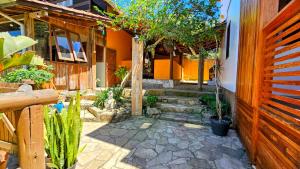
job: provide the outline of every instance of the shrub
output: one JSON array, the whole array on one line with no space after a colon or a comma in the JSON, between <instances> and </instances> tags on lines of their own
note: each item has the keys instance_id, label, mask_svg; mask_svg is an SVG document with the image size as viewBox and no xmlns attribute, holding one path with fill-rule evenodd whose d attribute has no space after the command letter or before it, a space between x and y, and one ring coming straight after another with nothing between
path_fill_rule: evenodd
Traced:
<instances>
[{"instance_id":1,"label":"shrub","mask_svg":"<svg viewBox=\"0 0 300 169\"><path fill-rule=\"evenodd\" d=\"M21 80L28 79L33 80L37 87L39 87L44 83L50 82L53 77L53 75L50 71L49 69L38 69L35 67L31 67L28 69L23 69L25 68L17 69L15 70L6 74L3 78L3 79L5 82L14 83L19 83L23 81Z\"/></svg>"},{"instance_id":2,"label":"shrub","mask_svg":"<svg viewBox=\"0 0 300 169\"><path fill-rule=\"evenodd\" d=\"M211 94L207 94L202 96L198 99L201 101L209 107L213 112L213 113L217 114L216 101L216 96ZM231 113L230 106L230 104L225 100L221 100L221 106L223 114L226 114L227 115Z\"/></svg>"},{"instance_id":3,"label":"shrub","mask_svg":"<svg viewBox=\"0 0 300 169\"><path fill-rule=\"evenodd\" d=\"M105 90L104 90L97 94L97 96L95 101L93 105L99 108L103 109L104 107L105 102L108 98L108 96L109 90L107 89Z\"/></svg>"},{"instance_id":4,"label":"shrub","mask_svg":"<svg viewBox=\"0 0 300 169\"><path fill-rule=\"evenodd\" d=\"M80 95L78 91L76 98L72 97L68 109L63 108L60 114L56 109L51 108L47 106L44 107L44 113L45 135L45 150L47 154L51 159L51 163L46 164L51 168L64 169L73 166L76 162L78 154L85 148L79 148L81 132L82 132L82 121L80 118Z\"/></svg>"},{"instance_id":5,"label":"shrub","mask_svg":"<svg viewBox=\"0 0 300 169\"><path fill-rule=\"evenodd\" d=\"M146 98L146 105L152 107L154 107L156 104L158 100L158 97L153 95L148 95Z\"/></svg>"},{"instance_id":6,"label":"shrub","mask_svg":"<svg viewBox=\"0 0 300 169\"><path fill-rule=\"evenodd\" d=\"M123 88L119 87L111 87L113 88L106 89L97 94L96 100L95 101L93 105L99 108L103 109L105 106L105 101L108 100L109 96L109 92L112 91L113 95L113 97L116 101L117 102L122 102Z\"/></svg>"},{"instance_id":7,"label":"shrub","mask_svg":"<svg viewBox=\"0 0 300 169\"><path fill-rule=\"evenodd\" d=\"M117 102L121 102L122 100L123 92L123 88L121 87L115 87L111 88L108 90L113 92L113 97Z\"/></svg>"},{"instance_id":8,"label":"shrub","mask_svg":"<svg viewBox=\"0 0 300 169\"><path fill-rule=\"evenodd\" d=\"M125 77L127 75L128 71L126 67L122 66L123 67L120 67L117 69L115 73L116 77L122 81Z\"/></svg>"}]
</instances>

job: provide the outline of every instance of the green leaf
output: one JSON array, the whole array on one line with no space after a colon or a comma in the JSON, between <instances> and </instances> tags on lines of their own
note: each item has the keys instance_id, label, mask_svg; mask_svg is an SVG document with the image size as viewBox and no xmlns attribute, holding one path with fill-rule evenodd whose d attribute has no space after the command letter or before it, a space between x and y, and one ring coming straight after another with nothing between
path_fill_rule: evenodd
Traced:
<instances>
[{"instance_id":1,"label":"green leaf","mask_svg":"<svg viewBox=\"0 0 300 169\"><path fill-rule=\"evenodd\" d=\"M15 53L32 46L36 44L37 42L30 38L25 36L19 36L15 37L11 36L8 32L1 32L0 35L0 61L6 58L8 58Z\"/></svg>"}]
</instances>

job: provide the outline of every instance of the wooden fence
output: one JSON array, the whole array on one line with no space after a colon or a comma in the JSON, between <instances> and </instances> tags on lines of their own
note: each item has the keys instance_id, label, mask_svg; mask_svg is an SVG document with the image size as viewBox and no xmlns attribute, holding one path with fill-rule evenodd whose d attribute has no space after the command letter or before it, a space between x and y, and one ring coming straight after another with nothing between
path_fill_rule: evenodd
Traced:
<instances>
[{"instance_id":1,"label":"wooden fence","mask_svg":"<svg viewBox=\"0 0 300 169\"><path fill-rule=\"evenodd\" d=\"M52 103L57 101L58 97L57 93L53 90L39 90L41 91L25 92L17 92L0 94L0 112L5 112L0 121L0 149L9 152L14 153L18 153L19 157L19 164L22 169L41 169L45 168L44 142L43 127L43 104L47 104Z\"/></svg>"},{"instance_id":2,"label":"wooden fence","mask_svg":"<svg viewBox=\"0 0 300 169\"><path fill-rule=\"evenodd\" d=\"M243 142L251 156L252 161L256 164L257 168L274 169L300 169L300 0L294 0L264 27L260 35L262 40L261 52L256 59L259 59L259 76L251 76L259 79L256 97L248 93L253 99L244 99L240 96L246 95L239 90L237 104L237 121L239 132ZM244 83L237 82L241 85Z\"/></svg>"}]
</instances>

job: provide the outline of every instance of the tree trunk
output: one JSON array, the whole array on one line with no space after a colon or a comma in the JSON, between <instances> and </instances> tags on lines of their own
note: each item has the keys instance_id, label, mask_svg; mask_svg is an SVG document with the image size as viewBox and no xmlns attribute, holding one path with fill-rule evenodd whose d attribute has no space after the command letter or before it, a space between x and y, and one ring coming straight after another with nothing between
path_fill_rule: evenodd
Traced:
<instances>
[{"instance_id":1,"label":"tree trunk","mask_svg":"<svg viewBox=\"0 0 300 169\"><path fill-rule=\"evenodd\" d=\"M198 63L198 86L201 91L203 86L203 81L204 67L204 58L201 56L199 56Z\"/></svg>"}]
</instances>

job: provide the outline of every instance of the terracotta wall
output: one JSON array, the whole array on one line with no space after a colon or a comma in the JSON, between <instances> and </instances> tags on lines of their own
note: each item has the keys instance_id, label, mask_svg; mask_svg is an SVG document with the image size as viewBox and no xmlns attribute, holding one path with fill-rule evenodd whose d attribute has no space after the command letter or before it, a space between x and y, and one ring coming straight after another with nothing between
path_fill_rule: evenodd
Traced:
<instances>
[{"instance_id":1,"label":"terracotta wall","mask_svg":"<svg viewBox=\"0 0 300 169\"><path fill-rule=\"evenodd\" d=\"M116 60L116 68L117 68L122 65L123 61L128 60L126 61L131 60L132 43L132 39L131 35L124 31L114 31L110 29L107 29L107 47L112 49L116 50L117 55Z\"/></svg>"},{"instance_id":2,"label":"terracotta wall","mask_svg":"<svg viewBox=\"0 0 300 169\"><path fill-rule=\"evenodd\" d=\"M170 78L170 60L168 59L156 59L154 62L154 79L161 80L169 80ZM181 78L181 66L175 61L173 61L173 79L178 80L182 79Z\"/></svg>"},{"instance_id":3,"label":"terracotta wall","mask_svg":"<svg viewBox=\"0 0 300 169\"><path fill-rule=\"evenodd\" d=\"M182 66L176 61L173 62L173 76L175 80L180 80L197 81L198 79L198 61L196 60L190 60L186 58L184 58L183 62L183 66ZM170 79L170 75L169 71L170 61L169 59L156 59L154 62L154 79L162 80L166 80ZM204 81L208 81L209 79L209 70L214 64L214 60L206 59L204 65Z\"/></svg>"}]
</instances>

